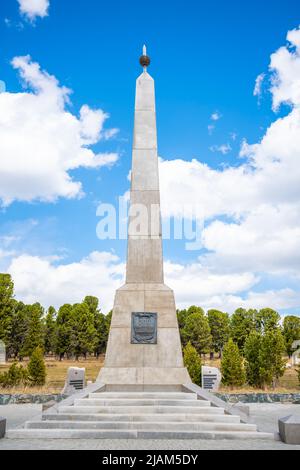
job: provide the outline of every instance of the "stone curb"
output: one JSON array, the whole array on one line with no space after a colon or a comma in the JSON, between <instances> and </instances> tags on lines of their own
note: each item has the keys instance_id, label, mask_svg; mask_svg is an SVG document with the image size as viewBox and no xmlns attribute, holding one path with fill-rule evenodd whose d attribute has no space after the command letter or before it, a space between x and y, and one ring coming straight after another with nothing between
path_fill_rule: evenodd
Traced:
<instances>
[{"instance_id":1,"label":"stone curb","mask_svg":"<svg viewBox=\"0 0 300 470\"><path fill-rule=\"evenodd\" d=\"M283 394L277 393L257 393L235 394L230 394L216 393L215 395L219 398L229 403L280 403L300 404L300 393Z\"/></svg>"}]
</instances>

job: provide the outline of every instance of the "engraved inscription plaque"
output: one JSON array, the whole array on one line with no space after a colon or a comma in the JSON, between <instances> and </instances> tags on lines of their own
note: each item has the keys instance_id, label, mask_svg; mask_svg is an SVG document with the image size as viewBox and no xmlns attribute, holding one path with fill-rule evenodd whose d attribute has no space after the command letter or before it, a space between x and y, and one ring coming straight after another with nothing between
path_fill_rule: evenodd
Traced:
<instances>
[{"instance_id":1,"label":"engraved inscription plaque","mask_svg":"<svg viewBox=\"0 0 300 470\"><path fill-rule=\"evenodd\" d=\"M131 344L157 344L157 313L141 312L132 312Z\"/></svg>"}]
</instances>

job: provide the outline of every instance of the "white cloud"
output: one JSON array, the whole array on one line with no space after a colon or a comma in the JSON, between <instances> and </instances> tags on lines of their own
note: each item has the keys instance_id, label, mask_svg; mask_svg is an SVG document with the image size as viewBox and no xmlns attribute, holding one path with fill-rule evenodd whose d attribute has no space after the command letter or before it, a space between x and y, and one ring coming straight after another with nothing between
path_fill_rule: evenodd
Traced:
<instances>
[{"instance_id":1,"label":"white cloud","mask_svg":"<svg viewBox=\"0 0 300 470\"><path fill-rule=\"evenodd\" d=\"M13 258L7 271L12 275L15 285L16 298L27 303L33 303L39 301L43 306L47 307L51 305L58 307L65 303L74 303L82 301L86 295L93 295L99 297L102 310L106 313L113 307L114 292L122 283L125 267L116 256L110 253L102 252L94 252L80 261L68 264L55 264L56 258L42 258L37 256L23 255Z\"/></svg>"},{"instance_id":2,"label":"white cloud","mask_svg":"<svg viewBox=\"0 0 300 470\"><path fill-rule=\"evenodd\" d=\"M49 4L49 0L17 0L19 4L20 12L30 19L32 21L36 19L36 17L40 17L43 18L48 15Z\"/></svg>"},{"instance_id":3,"label":"white cloud","mask_svg":"<svg viewBox=\"0 0 300 470\"><path fill-rule=\"evenodd\" d=\"M300 164L300 141L299 76L297 72L300 62L300 29L288 34L288 38L297 49L285 46L272 55L271 63L273 104L275 109L282 103L289 103L291 107L290 113L284 117L276 119L267 130L261 141L253 145L244 142L240 153L239 165L217 170L195 159L191 161L177 160L160 160L161 193L163 214L179 216L183 204L196 204L201 206L206 223L201 240L206 251L189 264L165 262L166 283L174 289L178 307L185 307L195 303L207 308L219 308L230 312L239 307L271 307L277 309L296 309L300 307L300 289L296 287L300 277ZM29 302L39 300L46 305L54 302L58 305L64 302L79 300L87 294L97 295L107 311L112 305L114 289L120 286L125 265L111 254L95 253L78 262L68 265L58 264L53 260L26 255L14 257L9 268L15 279L17 296ZM263 282L266 277L269 281L264 288Z\"/></svg>"},{"instance_id":4,"label":"white cloud","mask_svg":"<svg viewBox=\"0 0 300 470\"><path fill-rule=\"evenodd\" d=\"M254 96L260 97L262 93L262 87L265 76L265 74L263 73L256 78L255 87L253 93Z\"/></svg>"},{"instance_id":5,"label":"white cloud","mask_svg":"<svg viewBox=\"0 0 300 470\"><path fill-rule=\"evenodd\" d=\"M271 56L271 89L274 109L278 109L281 103L288 103L291 107L290 113L284 117L278 118L270 125L261 141L252 145L244 142L239 156L245 159L237 166L228 166L221 170L215 170L195 159L189 162L180 160L160 162L161 187L163 211L164 215L180 216L184 204L197 204L206 222L202 240L203 247L208 251L199 258L203 271L213 276L219 274L265 276L274 276L273 281L280 285L286 286L279 289L269 289L260 293L250 290L243 296L228 294L224 284L224 292L209 296L204 293L203 304L226 304L231 306L268 304L277 308L289 308L300 307L300 292L289 287L300 275L300 145L300 29L288 33L287 37L291 44L281 48ZM191 281L187 280L185 290L190 298L195 298L189 291Z\"/></svg>"},{"instance_id":6,"label":"white cloud","mask_svg":"<svg viewBox=\"0 0 300 470\"><path fill-rule=\"evenodd\" d=\"M117 153L105 154L96 154L89 146L107 138L103 126L109 115L100 110L94 110L86 105L82 106L79 118L66 109L69 102L70 91L66 87L60 86L56 78L41 70L39 64L32 62L30 57L15 57L12 62L13 67L19 72L24 84L32 90L20 93L0 93L0 199L3 205L9 205L13 200L26 201L40 200L45 201L54 201L60 197L70 198L79 197L84 193L80 181L74 181L68 171L81 167L96 168L112 165L118 158Z\"/></svg>"},{"instance_id":7,"label":"white cloud","mask_svg":"<svg viewBox=\"0 0 300 470\"><path fill-rule=\"evenodd\" d=\"M213 121L217 121L220 120L222 116L220 112L216 111L211 115L210 119Z\"/></svg>"},{"instance_id":8,"label":"white cloud","mask_svg":"<svg viewBox=\"0 0 300 470\"><path fill-rule=\"evenodd\" d=\"M273 97L273 107L275 111L283 103L287 103L293 106L300 106L300 26L299 29L292 30L287 34L287 39L290 43L290 48L286 47L282 47L271 56L270 70L273 72L272 81L272 86L271 90Z\"/></svg>"},{"instance_id":9,"label":"white cloud","mask_svg":"<svg viewBox=\"0 0 300 470\"><path fill-rule=\"evenodd\" d=\"M210 147L210 150L213 152L219 152L225 155L231 151L232 149L230 144L224 144L220 145L215 145Z\"/></svg>"}]
</instances>

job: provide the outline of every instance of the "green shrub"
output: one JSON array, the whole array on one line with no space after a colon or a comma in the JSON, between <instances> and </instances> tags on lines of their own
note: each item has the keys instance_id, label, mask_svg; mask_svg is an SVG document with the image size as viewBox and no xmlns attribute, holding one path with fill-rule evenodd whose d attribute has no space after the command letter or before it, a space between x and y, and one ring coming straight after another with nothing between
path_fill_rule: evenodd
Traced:
<instances>
[{"instance_id":1,"label":"green shrub","mask_svg":"<svg viewBox=\"0 0 300 470\"><path fill-rule=\"evenodd\" d=\"M18 363L14 363L10 366L9 370L5 372L0 375L0 385L4 388L11 388L26 384L27 382L27 369L20 365L16 364Z\"/></svg>"},{"instance_id":2,"label":"green shrub","mask_svg":"<svg viewBox=\"0 0 300 470\"><path fill-rule=\"evenodd\" d=\"M38 346L33 352L30 359L27 370L28 370L28 379L31 386L41 386L45 385L46 379L46 368L43 355L43 350Z\"/></svg>"},{"instance_id":3,"label":"green shrub","mask_svg":"<svg viewBox=\"0 0 300 470\"><path fill-rule=\"evenodd\" d=\"M201 367L202 365L201 358L197 352L197 350L192 345L189 341L188 343L185 347L183 352L184 358L184 363L190 375L192 382L197 385L201 386Z\"/></svg>"}]
</instances>

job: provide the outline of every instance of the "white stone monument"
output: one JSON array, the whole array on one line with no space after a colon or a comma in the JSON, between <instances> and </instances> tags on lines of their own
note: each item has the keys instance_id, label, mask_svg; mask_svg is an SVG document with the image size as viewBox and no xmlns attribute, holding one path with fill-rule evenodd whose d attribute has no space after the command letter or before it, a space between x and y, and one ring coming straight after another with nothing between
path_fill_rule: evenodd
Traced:
<instances>
[{"instance_id":1,"label":"white stone monument","mask_svg":"<svg viewBox=\"0 0 300 470\"><path fill-rule=\"evenodd\" d=\"M140 62L143 67L143 72L138 78L136 84L135 117L133 146L127 259L126 282L116 293L104 368L103 366L97 379L106 385L130 385L143 390L148 385L177 385L191 382L187 371L184 367L173 291L164 284L159 181L157 143L155 99L154 81L147 71L150 60L144 48Z\"/></svg>"},{"instance_id":2,"label":"white stone monument","mask_svg":"<svg viewBox=\"0 0 300 470\"><path fill-rule=\"evenodd\" d=\"M206 390L208 390L214 392L218 391L221 381L222 377L220 372L218 368L210 367L206 366L202 366L202 388Z\"/></svg>"},{"instance_id":3,"label":"white stone monument","mask_svg":"<svg viewBox=\"0 0 300 470\"><path fill-rule=\"evenodd\" d=\"M0 340L0 365L5 365L6 363L6 348L4 342Z\"/></svg>"},{"instance_id":4,"label":"white stone monument","mask_svg":"<svg viewBox=\"0 0 300 470\"><path fill-rule=\"evenodd\" d=\"M293 366L297 366L300 365L300 340L296 340L298 341L294 341L292 345L292 349L295 350L292 356L292 364Z\"/></svg>"},{"instance_id":5,"label":"white stone monument","mask_svg":"<svg viewBox=\"0 0 300 470\"><path fill-rule=\"evenodd\" d=\"M64 394L68 394L70 395L77 392L82 390L85 386L85 368L71 367L68 370L65 385L62 392Z\"/></svg>"}]
</instances>

